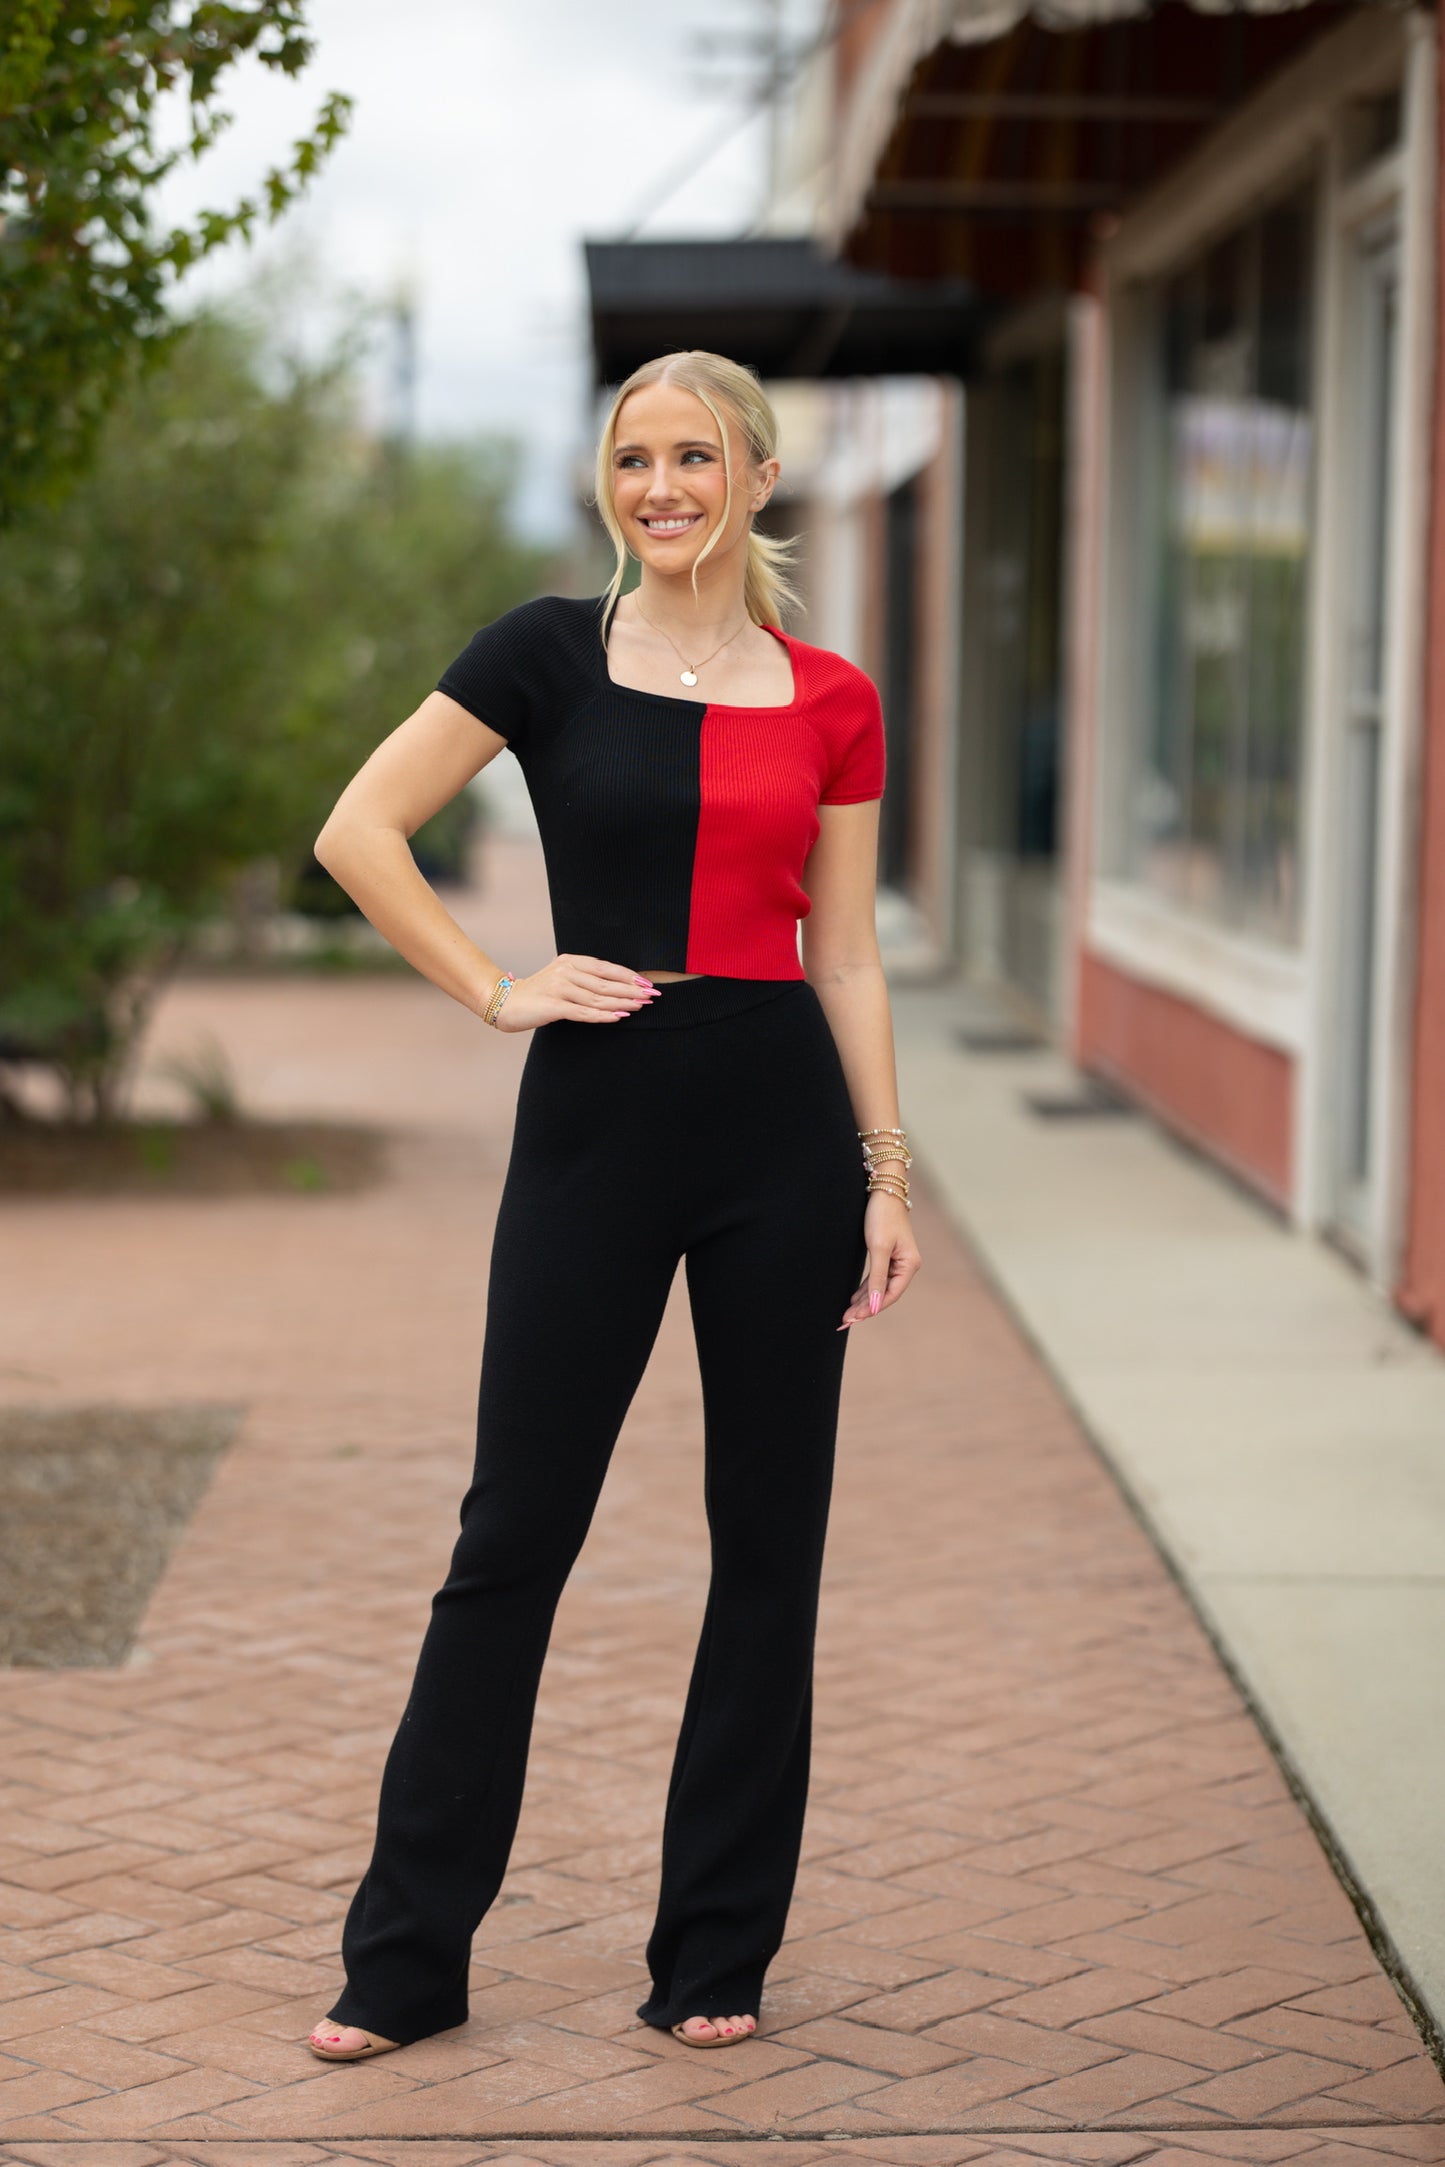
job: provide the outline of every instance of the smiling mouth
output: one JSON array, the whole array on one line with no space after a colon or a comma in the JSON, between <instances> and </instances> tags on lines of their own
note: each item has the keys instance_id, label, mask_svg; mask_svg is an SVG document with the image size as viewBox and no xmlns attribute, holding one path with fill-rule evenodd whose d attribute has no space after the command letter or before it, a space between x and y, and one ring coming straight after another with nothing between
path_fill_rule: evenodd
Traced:
<instances>
[{"instance_id":1,"label":"smiling mouth","mask_svg":"<svg viewBox=\"0 0 1445 2167\"><path fill-rule=\"evenodd\" d=\"M642 517L641 522L650 534L665 538L690 531L702 521L703 515L699 513L690 515L670 515L666 517Z\"/></svg>"}]
</instances>

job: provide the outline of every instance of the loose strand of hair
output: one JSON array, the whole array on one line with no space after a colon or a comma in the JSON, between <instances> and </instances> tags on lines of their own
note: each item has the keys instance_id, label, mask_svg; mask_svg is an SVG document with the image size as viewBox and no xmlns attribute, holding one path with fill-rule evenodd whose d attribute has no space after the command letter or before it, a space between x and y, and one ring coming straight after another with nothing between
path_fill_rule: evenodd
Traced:
<instances>
[{"instance_id":1,"label":"loose strand of hair","mask_svg":"<svg viewBox=\"0 0 1445 2167\"><path fill-rule=\"evenodd\" d=\"M761 535L754 530L748 534L744 592L744 600L750 616L755 623L781 627L800 600L797 589L787 575L793 564L799 545L797 538Z\"/></svg>"},{"instance_id":2,"label":"loose strand of hair","mask_svg":"<svg viewBox=\"0 0 1445 2167\"><path fill-rule=\"evenodd\" d=\"M697 581L698 566L710 555L722 533L726 530L731 514L733 491L731 464L731 446L725 418L711 395L704 388L688 386L694 396L698 397L712 415L721 435L725 481L725 499L722 519L694 560L691 569L690 582L696 601L701 599Z\"/></svg>"}]
</instances>

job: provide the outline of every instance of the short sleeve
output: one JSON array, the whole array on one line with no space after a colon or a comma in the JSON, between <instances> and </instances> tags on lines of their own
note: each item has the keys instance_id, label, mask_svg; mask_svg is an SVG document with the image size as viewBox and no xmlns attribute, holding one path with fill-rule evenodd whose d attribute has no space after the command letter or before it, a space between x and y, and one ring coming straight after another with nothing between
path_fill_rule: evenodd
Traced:
<instances>
[{"instance_id":1,"label":"short sleeve","mask_svg":"<svg viewBox=\"0 0 1445 2167\"><path fill-rule=\"evenodd\" d=\"M481 628L441 676L436 688L462 705L469 713L502 736L515 750L525 743L530 710L530 693L535 674L535 662L529 637L529 605L523 605Z\"/></svg>"},{"instance_id":2,"label":"short sleeve","mask_svg":"<svg viewBox=\"0 0 1445 2167\"><path fill-rule=\"evenodd\" d=\"M844 804L877 799L883 795L886 775L886 750L881 702L875 685L864 673L858 672L850 685L844 712L839 716L832 765L819 801L823 804Z\"/></svg>"}]
</instances>

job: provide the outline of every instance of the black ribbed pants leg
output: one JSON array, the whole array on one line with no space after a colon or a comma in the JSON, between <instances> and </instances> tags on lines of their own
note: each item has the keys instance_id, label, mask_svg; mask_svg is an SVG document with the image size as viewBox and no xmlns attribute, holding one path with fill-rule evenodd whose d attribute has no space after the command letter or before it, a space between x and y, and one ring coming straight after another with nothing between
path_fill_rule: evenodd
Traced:
<instances>
[{"instance_id":1,"label":"black ribbed pants leg","mask_svg":"<svg viewBox=\"0 0 1445 2167\"><path fill-rule=\"evenodd\" d=\"M652 2023L757 2010L766 1967L782 1939L797 1866L808 1778L813 1642L846 1336L835 1328L863 1267L861 1162L837 1049L811 986L703 978L668 987L656 1007L615 1026L547 1025L529 1047L493 1247L474 1471L447 1581L435 1597L412 1688L383 1773L375 1847L343 1928L347 1985L328 2015L395 2040L411 2040L465 2021L471 1937L501 1885L520 1809L537 1688L558 1598L590 1523L612 1448L655 1340L680 1255L684 1256L703 1385L712 1581L668 1793L658 1911L647 1951L654 1991L639 2013Z\"/></svg>"},{"instance_id":2,"label":"black ribbed pants leg","mask_svg":"<svg viewBox=\"0 0 1445 2167\"><path fill-rule=\"evenodd\" d=\"M861 1159L840 1060L814 990L802 985L770 1007L739 1018L732 1043L710 1047L708 1030L697 1030L685 1121L696 1164L687 1188L686 1275L703 1388L706 1498L712 1565L709 1593L668 1791L658 1912L646 1953L654 1991L638 2013L660 2027L698 2015L757 2014L766 1968L782 1941L799 1858L809 1775L814 1640L847 1334L836 1327L865 1264Z\"/></svg>"},{"instance_id":3,"label":"black ribbed pants leg","mask_svg":"<svg viewBox=\"0 0 1445 2167\"><path fill-rule=\"evenodd\" d=\"M536 1694L558 1599L590 1523L612 1449L656 1336L678 1261L665 1212L647 1180L646 1149L631 1129L620 1064L579 1061L553 1025L535 1035L524 1066L512 1151L494 1233L479 1392L476 1459L447 1580L435 1597L409 1697L383 1771L374 1852L345 1919L342 1948L348 1983L328 2016L404 2043L465 2022L471 1938L502 1883L520 1809Z\"/></svg>"}]
</instances>

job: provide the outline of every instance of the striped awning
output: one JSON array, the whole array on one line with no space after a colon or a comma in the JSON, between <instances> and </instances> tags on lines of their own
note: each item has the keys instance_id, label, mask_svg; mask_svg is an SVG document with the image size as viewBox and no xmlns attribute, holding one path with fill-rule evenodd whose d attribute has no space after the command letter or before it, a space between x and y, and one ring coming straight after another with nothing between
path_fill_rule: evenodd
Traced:
<instances>
[{"instance_id":1,"label":"striped awning","mask_svg":"<svg viewBox=\"0 0 1445 2167\"><path fill-rule=\"evenodd\" d=\"M869 196L920 64L942 46L984 46L1006 37L1026 20L1046 31L1068 32L1160 14L1152 0L895 0L850 83L834 141L831 180L820 235L826 246L841 250L867 210ZM1194 15L1283 15L1322 5L1324 0L1186 0Z\"/></svg>"}]
</instances>

